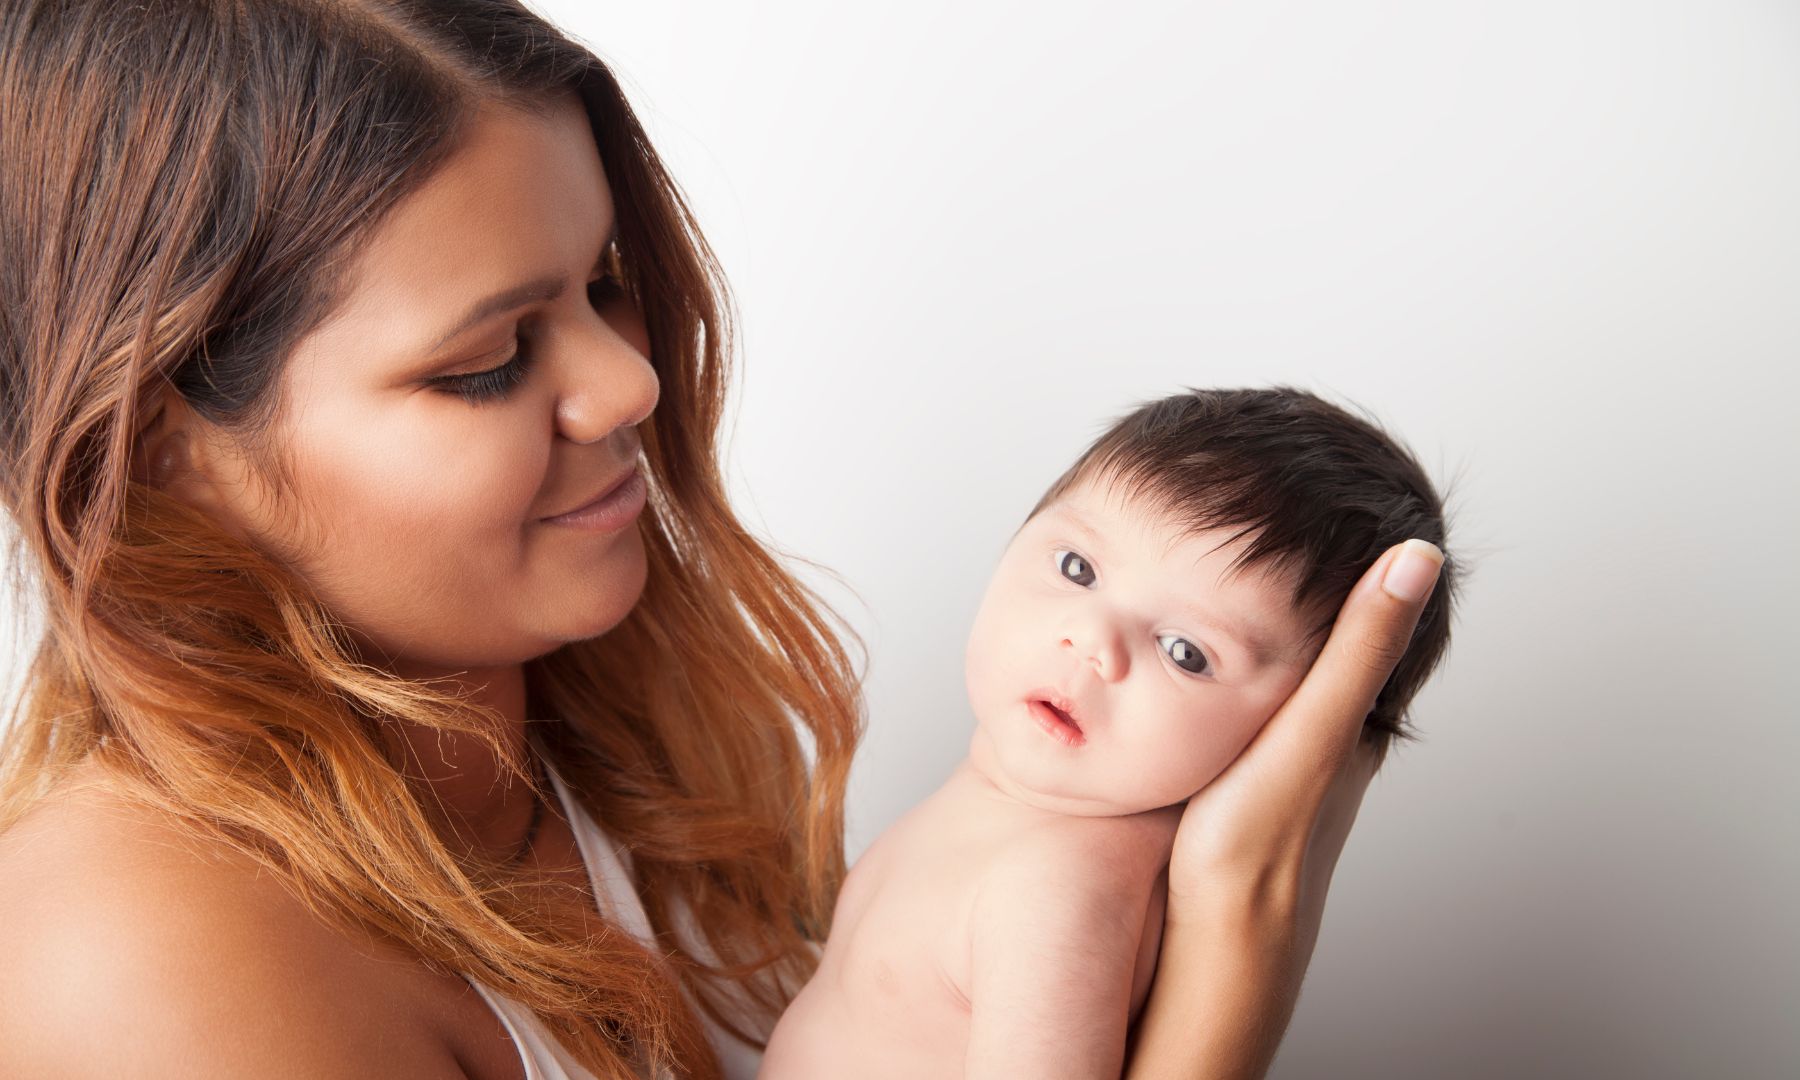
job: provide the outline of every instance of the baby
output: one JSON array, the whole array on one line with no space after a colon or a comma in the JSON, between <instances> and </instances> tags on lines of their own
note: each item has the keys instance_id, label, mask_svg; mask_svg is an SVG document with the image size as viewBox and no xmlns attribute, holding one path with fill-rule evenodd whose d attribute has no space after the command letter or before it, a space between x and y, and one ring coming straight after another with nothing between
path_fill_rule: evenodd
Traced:
<instances>
[{"instance_id":1,"label":"baby","mask_svg":"<svg viewBox=\"0 0 1800 1080\"><path fill-rule=\"evenodd\" d=\"M1445 546L1442 504L1412 456L1372 425L1302 390L1195 390L1138 407L1099 438L1044 495L1005 549L976 616L966 650L966 688L976 724L967 756L937 790L878 837L852 868L841 890L818 970L771 1032L760 1080L920 1078L1117 1078L1123 1070L1128 1031L1148 993L1161 938L1168 858L1185 801L1225 769L1301 681L1354 582L1384 549L1414 536ZM1365 723L1364 736L1383 755L1414 695L1445 651L1455 576L1448 557L1410 645Z\"/></svg>"}]
</instances>

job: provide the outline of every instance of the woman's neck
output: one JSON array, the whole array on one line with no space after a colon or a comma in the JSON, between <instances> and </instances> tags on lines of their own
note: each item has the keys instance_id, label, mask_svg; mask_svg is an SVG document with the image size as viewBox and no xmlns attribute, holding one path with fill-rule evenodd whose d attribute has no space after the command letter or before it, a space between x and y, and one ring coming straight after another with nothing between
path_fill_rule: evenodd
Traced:
<instances>
[{"instance_id":1,"label":"woman's neck","mask_svg":"<svg viewBox=\"0 0 1800 1080\"><path fill-rule=\"evenodd\" d=\"M527 787L517 781L505 782L498 758L486 744L472 736L401 723L393 727L404 748L407 774L426 782L448 816L457 839L467 848L501 860L518 852L530 826L536 800ZM526 695L522 664L462 673L435 677L472 691L471 700L500 712L507 720L503 736L514 749L525 752ZM407 677L418 678L419 674L406 672Z\"/></svg>"}]
</instances>

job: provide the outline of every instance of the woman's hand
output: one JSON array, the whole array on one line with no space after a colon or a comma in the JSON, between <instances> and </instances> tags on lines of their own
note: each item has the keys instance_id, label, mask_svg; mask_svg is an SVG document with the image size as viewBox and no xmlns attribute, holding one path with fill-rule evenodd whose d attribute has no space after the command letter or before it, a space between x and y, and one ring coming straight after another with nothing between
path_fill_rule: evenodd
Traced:
<instances>
[{"instance_id":1,"label":"woman's hand","mask_svg":"<svg viewBox=\"0 0 1800 1080\"><path fill-rule=\"evenodd\" d=\"M1126 1074L1132 1078L1264 1076L1288 1021L1319 929L1328 883L1378 761L1360 736L1364 719L1406 646L1443 560L1436 546L1415 539L1390 549L1367 571L1343 604L1327 642L1301 684L1232 765L1189 801L1178 828L1169 871L1169 897L1156 980L1136 1030Z\"/></svg>"}]
</instances>

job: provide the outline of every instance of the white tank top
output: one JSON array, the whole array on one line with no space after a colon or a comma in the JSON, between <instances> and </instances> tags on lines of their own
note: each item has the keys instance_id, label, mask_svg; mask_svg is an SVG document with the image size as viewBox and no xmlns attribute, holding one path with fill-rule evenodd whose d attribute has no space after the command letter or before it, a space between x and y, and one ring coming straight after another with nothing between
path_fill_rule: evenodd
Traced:
<instances>
[{"instance_id":1,"label":"white tank top","mask_svg":"<svg viewBox=\"0 0 1800 1080\"><path fill-rule=\"evenodd\" d=\"M648 919L634 885L629 852L617 845L570 795L560 776L546 762L546 769L576 840L599 905L608 918L647 945L655 946ZM594 1074L571 1057L533 1012L514 1000L471 979L467 980L498 1015L519 1051L527 1080L595 1080ZM761 1052L718 1026L708 1015L698 1013L721 1063L725 1080L752 1080L761 1062ZM685 905L678 899L674 904L677 935L704 961L717 959L695 935ZM674 1080L665 1073L645 1080Z\"/></svg>"}]
</instances>

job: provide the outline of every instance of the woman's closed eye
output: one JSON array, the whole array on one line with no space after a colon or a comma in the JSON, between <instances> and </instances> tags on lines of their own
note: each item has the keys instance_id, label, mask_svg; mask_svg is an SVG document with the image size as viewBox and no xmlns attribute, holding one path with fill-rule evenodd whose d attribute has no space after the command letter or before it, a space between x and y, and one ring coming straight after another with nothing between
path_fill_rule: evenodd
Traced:
<instances>
[{"instance_id":1,"label":"woman's closed eye","mask_svg":"<svg viewBox=\"0 0 1800 1080\"><path fill-rule=\"evenodd\" d=\"M531 356L527 348L525 335L519 334L515 341L515 351L511 357L496 367L472 373L435 377L427 381L447 393L457 394L472 405L505 398L522 381L530 366Z\"/></svg>"},{"instance_id":2,"label":"woman's closed eye","mask_svg":"<svg viewBox=\"0 0 1800 1080\"><path fill-rule=\"evenodd\" d=\"M529 336L521 331L515 336L515 351L508 359L495 367L471 373L436 377L426 380L429 384L445 393L454 394L475 405L505 399L524 380L530 369L533 358L529 348ZM618 279L609 273L588 285L590 303L596 309L623 291Z\"/></svg>"}]
</instances>

